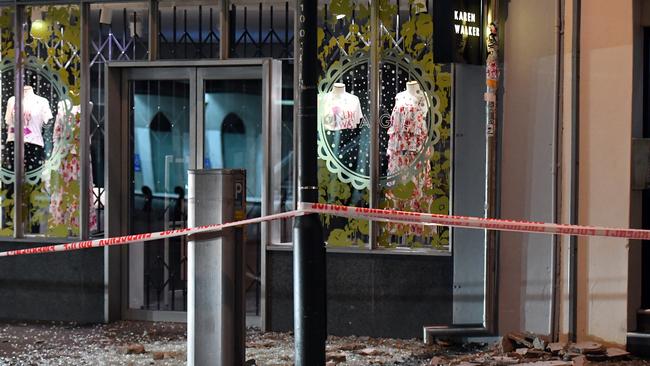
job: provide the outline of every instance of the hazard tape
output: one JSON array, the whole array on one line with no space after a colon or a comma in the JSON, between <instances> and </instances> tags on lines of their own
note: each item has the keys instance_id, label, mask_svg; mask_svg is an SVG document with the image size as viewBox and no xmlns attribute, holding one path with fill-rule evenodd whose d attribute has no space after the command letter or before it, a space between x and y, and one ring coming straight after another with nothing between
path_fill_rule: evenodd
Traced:
<instances>
[{"instance_id":1,"label":"hazard tape","mask_svg":"<svg viewBox=\"0 0 650 366\"><path fill-rule=\"evenodd\" d=\"M377 221L408 223L478 229L485 229L502 231L580 236L594 236L650 240L650 230L630 229L557 224L540 222L509 220L474 217L458 216L412 212L344 206L328 204L308 203L301 203L298 211L305 212L335 215L350 218L359 218Z\"/></svg>"},{"instance_id":2,"label":"hazard tape","mask_svg":"<svg viewBox=\"0 0 650 366\"><path fill-rule=\"evenodd\" d=\"M400 211L315 203L300 203L297 210L250 219L221 224L215 224L189 228L123 236L119 237L99 239L0 252L0 257L68 251L130 244L183 236L187 236L220 231L224 229L282 219L286 219L307 214L329 214L348 218L400 223L429 225L528 233L610 237L644 240L650 240L650 230L628 229L558 224L550 223L446 215Z\"/></svg>"},{"instance_id":3,"label":"hazard tape","mask_svg":"<svg viewBox=\"0 0 650 366\"><path fill-rule=\"evenodd\" d=\"M216 232L229 228L259 223L267 221L290 218L305 214L302 212L294 211L276 214L267 216L221 224L215 224L196 227L148 233L129 235L118 237L73 242L62 244L22 249L0 252L0 257L70 251L111 246L116 246L170 238Z\"/></svg>"}]
</instances>

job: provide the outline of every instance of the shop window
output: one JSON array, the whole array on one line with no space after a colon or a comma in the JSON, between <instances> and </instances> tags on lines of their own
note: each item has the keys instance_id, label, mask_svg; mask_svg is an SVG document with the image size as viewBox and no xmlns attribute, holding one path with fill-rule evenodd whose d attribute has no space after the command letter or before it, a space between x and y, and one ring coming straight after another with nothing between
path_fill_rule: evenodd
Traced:
<instances>
[{"instance_id":1,"label":"shop window","mask_svg":"<svg viewBox=\"0 0 650 366\"><path fill-rule=\"evenodd\" d=\"M23 226L23 233L57 237L75 236L79 235L81 166L80 135L81 112L80 99L80 11L77 5L57 6L26 6L25 11L27 28L23 36L25 49L22 69L24 86L20 90L22 102L22 116L16 118L16 90L13 79L5 78L9 73L3 72L3 96L2 161L3 235L12 235L12 223L18 223ZM22 131L21 143L24 153L24 171L20 195L15 194L14 149L18 140L16 131ZM16 217L15 207L17 197L22 204L22 217ZM4 66L12 63L13 55L3 54L7 56ZM89 223L91 227L97 225L96 216L92 216ZM4 25L10 24L7 20L10 14L3 11ZM3 44L10 32L2 30ZM11 45L2 49L11 49L15 52Z\"/></svg>"},{"instance_id":2,"label":"shop window","mask_svg":"<svg viewBox=\"0 0 650 366\"><path fill-rule=\"evenodd\" d=\"M0 180L0 236L13 236L14 225L13 194L14 177L12 171L8 168L13 166L13 153L8 152L7 137L7 105L10 98L14 93L15 66L13 61L14 53L15 35L13 31L14 8L0 8L0 74L2 85L0 92L1 112L0 116L2 117L0 141L2 144L0 150L1 157Z\"/></svg>"},{"instance_id":3,"label":"shop window","mask_svg":"<svg viewBox=\"0 0 650 366\"><path fill-rule=\"evenodd\" d=\"M451 65L435 63L433 52L433 16L425 9L433 9L429 1L416 5L406 2L387 1L380 6L376 28L370 24L370 4L366 2L324 2L320 7L318 49L322 72L319 84L318 144L319 166L319 202L368 207L371 194L378 198L378 208L444 214L449 214L451 159L450 147L451 113ZM379 230L374 235L378 246L384 248L423 248L449 251L449 229L445 227L386 223L377 225ZM364 247L369 241L371 233L369 221L325 216L323 222L326 242L329 247ZM379 105L372 103L370 84L374 67L379 68ZM372 163L377 167L379 179L374 185L370 175ZM370 51L379 52L379 64L373 65L370 61ZM371 127L377 125L378 139L372 140ZM374 35L379 39L378 44L370 44Z\"/></svg>"}]
</instances>

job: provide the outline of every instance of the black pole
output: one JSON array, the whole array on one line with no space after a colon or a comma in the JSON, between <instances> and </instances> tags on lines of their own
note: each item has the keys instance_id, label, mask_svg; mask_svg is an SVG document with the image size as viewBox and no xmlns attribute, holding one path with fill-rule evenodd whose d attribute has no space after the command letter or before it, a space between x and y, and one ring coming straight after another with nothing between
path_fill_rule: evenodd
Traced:
<instances>
[{"instance_id":1,"label":"black pole","mask_svg":"<svg viewBox=\"0 0 650 366\"><path fill-rule=\"evenodd\" d=\"M311 214L295 218L293 230L294 304L295 366L325 365L326 317L325 247L319 215ZM317 151L317 92L316 87L319 73L317 55L317 0L296 0L294 69L297 88L295 98L297 106L296 125L299 137L297 151L298 163L298 202L318 202Z\"/></svg>"},{"instance_id":2,"label":"black pole","mask_svg":"<svg viewBox=\"0 0 650 366\"><path fill-rule=\"evenodd\" d=\"M571 187L570 198L571 196L570 224L579 225L579 158L580 136L580 115L579 111L580 105L580 55L581 9L581 0L573 0L573 16L572 20L573 24L572 45L572 62L571 107ZM573 342L577 341L578 311L578 296L577 292L578 284L577 276L578 272L578 240L577 236L571 235L569 243L569 340Z\"/></svg>"}]
</instances>

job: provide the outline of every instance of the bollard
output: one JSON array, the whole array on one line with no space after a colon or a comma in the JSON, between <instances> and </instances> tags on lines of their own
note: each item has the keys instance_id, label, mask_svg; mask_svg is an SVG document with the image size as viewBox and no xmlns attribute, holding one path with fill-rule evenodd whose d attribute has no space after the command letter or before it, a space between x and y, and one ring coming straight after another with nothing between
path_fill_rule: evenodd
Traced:
<instances>
[{"instance_id":1,"label":"bollard","mask_svg":"<svg viewBox=\"0 0 650 366\"><path fill-rule=\"evenodd\" d=\"M188 244L188 259L187 364L191 366L196 365L242 365L245 361L245 313L244 290L244 247L242 230L238 228L225 230L212 236L191 238ZM216 169L214 170L189 170L188 215L188 226L193 227L210 224L230 222L245 218L245 170Z\"/></svg>"}]
</instances>

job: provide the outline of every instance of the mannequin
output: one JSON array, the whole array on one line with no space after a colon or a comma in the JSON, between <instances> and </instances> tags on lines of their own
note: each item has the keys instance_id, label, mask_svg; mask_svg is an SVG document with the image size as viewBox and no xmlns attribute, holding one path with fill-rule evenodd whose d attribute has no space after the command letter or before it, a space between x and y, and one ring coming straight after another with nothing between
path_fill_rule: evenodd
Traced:
<instances>
[{"instance_id":1,"label":"mannequin","mask_svg":"<svg viewBox=\"0 0 650 366\"><path fill-rule=\"evenodd\" d=\"M395 174L404 164L404 159L399 159L398 155L417 152L421 147L425 141L428 131L427 132L426 118L428 111L428 105L426 95L421 89L417 81L408 81L406 84L406 90L397 94L390 121L390 127L388 131L389 139L387 154L395 158L392 165L389 158L389 174Z\"/></svg>"},{"instance_id":2,"label":"mannequin","mask_svg":"<svg viewBox=\"0 0 650 366\"><path fill-rule=\"evenodd\" d=\"M395 104L390 119L390 126L388 132L388 144L387 148L388 164L388 174L398 176L399 183L413 182L413 188L410 197L406 198L402 196L399 198L394 195L391 188L396 182L389 183L386 192L386 197L393 209L417 212L428 208L431 197L425 194L426 189L430 188L429 179L430 166L427 159L416 163L417 157L427 143L428 133L427 121L428 103L426 95L421 89L418 81L407 81L405 90L396 95ZM409 233L413 235L422 235L422 225L405 225L388 223L385 228L392 233ZM412 172L406 169L412 167Z\"/></svg>"},{"instance_id":3,"label":"mannequin","mask_svg":"<svg viewBox=\"0 0 650 366\"><path fill-rule=\"evenodd\" d=\"M359 98L356 96L347 92L343 83L334 83L330 93L323 93L319 94L318 103L319 120L326 130L340 130L357 128L363 117L360 104Z\"/></svg>"},{"instance_id":4,"label":"mannequin","mask_svg":"<svg viewBox=\"0 0 650 366\"><path fill-rule=\"evenodd\" d=\"M418 97L422 92L420 88L419 83L416 81L408 81L406 84L406 91L410 94L415 97Z\"/></svg>"},{"instance_id":5,"label":"mannequin","mask_svg":"<svg viewBox=\"0 0 650 366\"><path fill-rule=\"evenodd\" d=\"M358 97L346 91L346 85L343 83L334 83L330 91L326 93L320 93L318 96L318 121L320 129L325 132L327 141L326 144L342 165L345 164L346 168L353 170L356 169L358 150L359 152L359 135L362 128L358 128L363 118L360 101Z\"/></svg>"},{"instance_id":6,"label":"mannequin","mask_svg":"<svg viewBox=\"0 0 650 366\"><path fill-rule=\"evenodd\" d=\"M65 191L75 181L80 187L81 171L81 158L79 149L80 137L81 105L73 105L69 99L64 99L58 103L53 135L53 155L58 154L61 158L60 164L47 174L43 175L51 195L49 210L50 215L49 220L50 226L65 225L69 228L70 234L76 235L79 229L78 210L80 201L78 192ZM89 156L88 178L90 183L88 192L89 198L89 230L97 230L97 216L93 204L92 181L92 163ZM88 115L92 112L93 105L90 101L88 109Z\"/></svg>"},{"instance_id":7,"label":"mannequin","mask_svg":"<svg viewBox=\"0 0 650 366\"><path fill-rule=\"evenodd\" d=\"M345 86L345 84L341 83L334 83L333 85L332 94L336 96L340 96L346 93Z\"/></svg>"},{"instance_id":8,"label":"mannequin","mask_svg":"<svg viewBox=\"0 0 650 366\"><path fill-rule=\"evenodd\" d=\"M36 94L32 86L25 85L23 89L22 107L22 120L24 155L24 166L25 172L33 171L39 168L44 164L45 152L42 130L43 126L50 123L53 117L49 102L49 100ZM7 135L5 149L2 164L7 170L14 171L15 115L15 96L8 98L5 116L5 124L7 128ZM31 197L34 190L39 189L41 181L40 178L36 183L27 185L26 191L23 193L24 197ZM28 212L30 216L29 220L31 221L39 207L30 200L28 200ZM38 223L32 222L31 229L31 233L40 233L40 226ZM7 198L13 197L13 185L7 185Z\"/></svg>"}]
</instances>

